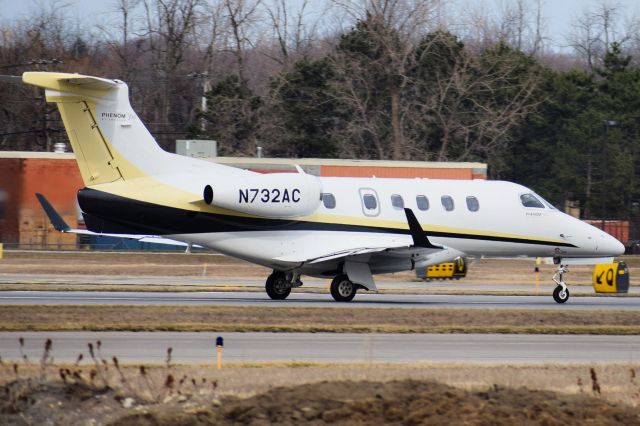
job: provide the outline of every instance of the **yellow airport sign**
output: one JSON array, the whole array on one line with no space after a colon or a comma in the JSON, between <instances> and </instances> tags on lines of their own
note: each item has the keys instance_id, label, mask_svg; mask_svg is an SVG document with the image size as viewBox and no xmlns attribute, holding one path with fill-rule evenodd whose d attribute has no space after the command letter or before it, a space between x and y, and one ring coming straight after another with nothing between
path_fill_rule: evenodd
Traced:
<instances>
[{"instance_id":1,"label":"yellow airport sign","mask_svg":"<svg viewBox=\"0 0 640 426\"><path fill-rule=\"evenodd\" d=\"M627 293L629 288L629 271L627 265L623 262L616 262L618 263L602 264L595 265L593 276L593 286L596 293Z\"/></svg>"}]
</instances>

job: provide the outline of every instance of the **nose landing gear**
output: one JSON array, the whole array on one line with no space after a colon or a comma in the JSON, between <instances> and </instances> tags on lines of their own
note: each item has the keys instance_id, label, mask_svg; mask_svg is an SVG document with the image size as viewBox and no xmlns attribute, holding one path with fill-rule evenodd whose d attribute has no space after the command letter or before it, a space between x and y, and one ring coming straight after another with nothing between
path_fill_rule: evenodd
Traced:
<instances>
[{"instance_id":1,"label":"nose landing gear","mask_svg":"<svg viewBox=\"0 0 640 426\"><path fill-rule=\"evenodd\" d=\"M568 267L565 265L559 265L557 270L552 279L557 285L553 292L553 297L556 302L561 304L567 302L570 296L569 291L563 278L564 274L568 272Z\"/></svg>"}]
</instances>

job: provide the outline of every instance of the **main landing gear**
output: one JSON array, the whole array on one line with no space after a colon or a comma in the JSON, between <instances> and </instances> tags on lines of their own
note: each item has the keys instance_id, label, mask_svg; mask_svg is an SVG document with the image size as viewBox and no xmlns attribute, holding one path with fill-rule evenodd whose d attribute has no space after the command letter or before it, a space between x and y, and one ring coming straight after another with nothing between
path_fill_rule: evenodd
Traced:
<instances>
[{"instance_id":1,"label":"main landing gear","mask_svg":"<svg viewBox=\"0 0 640 426\"><path fill-rule=\"evenodd\" d=\"M278 271L273 271L271 275L267 279L265 285L266 294L273 300L283 300L287 298L291 292L291 289L295 287L299 287L303 284L300 280L300 274L286 273Z\"/></svg>"},{"instance_id":2,"label":"main landing gear","mask_svg":"<svg viewBox=\"0 0 640 426\"><path fill-rule=\"evenodd\" d=\"M330 288L331 294L335 301L342 302L350 302L355 296L359 286L350 281L346 274L340 274L332 280Z\"/></svg>"},{"instance_id":3,"label":"main landing gear","mask_svg":"<svg viewBox=\"0 0 640 426\"><path fill-rule=\"evenodd\" d=\"M273 271L267 279L265 285L265 289L268 296L273 300L283 300L287 298L291 292L291 288L299 287L303 284L300 280L300 274L288 273L277 271ZM352 282L346 274L340 274L333 279L330 288L331 294L335 301L342 302L350 302L355 296L357 291L361 286Z\"/></svg>"},{"instance_id":4,"label":"main landing gear","mask_svg":"<svg viewBox=\"0 0 640 426\"><path fill-rule=\"evenodd\" d=\"M568 272L568 266L560 264L553 277L553 280L557 285L553 292L553 297L556 302L561 304L567 302L570 296L569 291L565 283L563 278L564 274Z\"/></svg>"}]
</instances>

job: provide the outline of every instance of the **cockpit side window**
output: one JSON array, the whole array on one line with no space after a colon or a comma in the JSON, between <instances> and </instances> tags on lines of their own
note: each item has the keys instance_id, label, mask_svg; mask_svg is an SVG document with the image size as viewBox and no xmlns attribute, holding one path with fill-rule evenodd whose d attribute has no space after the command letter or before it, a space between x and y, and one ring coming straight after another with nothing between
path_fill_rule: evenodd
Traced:
<instances>
[{"instance_id":1,"label":"cockpit side window","mask_svg":"<svg viewBox=\"0 0 640 426\"><path fill-rule=\"evenodd\" d=\"M535 208L540 208L544 209L545 207L544 205L537 197L530 193L528 193L520 195L521 202L524 207Z\"/></svg>"}]
</instances>

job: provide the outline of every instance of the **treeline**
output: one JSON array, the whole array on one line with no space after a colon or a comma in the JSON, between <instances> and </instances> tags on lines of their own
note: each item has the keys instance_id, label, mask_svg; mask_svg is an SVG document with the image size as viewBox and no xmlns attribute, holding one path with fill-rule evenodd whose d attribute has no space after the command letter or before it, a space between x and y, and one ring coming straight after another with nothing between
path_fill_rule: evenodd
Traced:
<instances>
[{"instance_id":1,"label":"treeline","mask_svg":"<svg viewBox=\"0 0 640 426\"><path fill-rule=\"evenodd\" d=\"M165 149L173 151L175 138L217 139L220 155L254 156L260 146L266 156L487 162L491 178L510 179L532 187L559 207L574 206L587 218L627 218L639 215L640 131L640 97L639 40L635 20L622 20L622 11L606 4L580 14L567 41L572 49L560 55L548 45L540 3L521 0L491 16L467 9L464 24L450 17L440 0L361 0L330 2L322 9L308 1L260 0L114 0L106 23L90 30L73 24L62 8L37 11L30 19L2 23L0 45L0 74L18 74L27 70L75 72L122 79L130 84L133 106ZM0 84L0 150L51 150L54 143L67 140L57 113L34 88Z\"/></svg>"}]
</instances>

